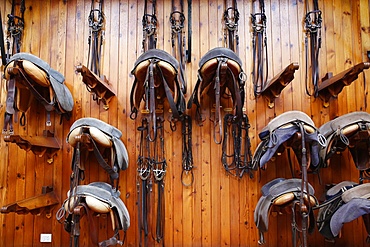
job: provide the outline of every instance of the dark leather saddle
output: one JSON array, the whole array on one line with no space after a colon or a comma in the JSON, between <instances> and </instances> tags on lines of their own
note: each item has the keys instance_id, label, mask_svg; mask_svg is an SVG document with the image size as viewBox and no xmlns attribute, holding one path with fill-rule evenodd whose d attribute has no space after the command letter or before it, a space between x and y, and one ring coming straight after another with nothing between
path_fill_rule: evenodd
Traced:
<instances>
[{"instance_id":1,"label":"dark leather saddle","mask_svg":"<svg viewBox=\"0 0 370 247\"><path fill-rule=\"evenodd\" d=\"M127 150L125 146L121 140L122 132L118 129L98 119L92 118L80 118L73 123L67 136L67 141L75 150L79 149L78 154L83 156L83 150L86 150L85 156L91 151L93 152L98 162L110 176L112 182L118 179L120 170L127 170L129 162ZM77 162L81 165L75 152L73 156L72 166Z\"/></svg>"},{"instance_id":2,"label":"dark leather saddle","mask_svg":"<svg viewBox=\"0 0 370 247\"><path fill-rule=\"evenodd\" d=\"M58 213L63 212L63 214L67 212L66 218L64 223L66 231L70 233L72 226L70 225L78 223L73 221L72 217L75 212L73 211L79 206L84 207L89 218L90 233L91 238L97 239L96 233L94 227L94 221L90 221L92 218L92 212L99 214L109 214L111 219L112 227L115 234L110 239L100 242L98 246L107 246L119 244L122 245L119 235L119 230L126 232L130 225L130 218L128 210L120 197L120 191L113 188L109 184L102 182L94 182L87 185L79 185L68 192L67 197ZM95 243L95 240L91 241Z\"/></svg>"},{"instance_id":3,"label":"dark leather saddle","mask_svg":"<svg viewBox=\"0 0 370 247\"><path fill-rule=\"evenodd\" d=\"M317 218L317 226L320 233L328 240L332 241L339 236L340 231L344 224L352 221L362 216L365 227L368 234L367 238L367 242L370 243L370 183L366 183L358 185L357 183L350 181L343 181L330 188L325 194L326 200L320 205L324 205L319 210Z\"/></svg>"},{"instance_id":4,"label":"dark leather saddle","mask_svg":"<svg viewBox=\"0 0 370 247\"><path fill-rule=\"evenodd\" d=\"M6 109L5 124L3 132L12 132L12 116L19 111L23 113L22 116L28 110L34 98L36 98L45 108L47 112L47 126L51 126L50 117L50 112L55 110L59 114L68 119L70 118L74 103L74 101L71 93L65 84L64 76L59 72L51 68L46 62L31 54L27 53L15 53L10 59L4 69L4 76L7 81L7 94Z\"/></svg>"},{"instance_id":5,"label":"dark leather saddle","mask_svg":"<svg viewBox=\"0 0 370 247\"><path fill-rule=\"evenodd\" d=\"M326 137L328 144L325 148L320 151L320 155L322 164L322 167L328 167L330 164L330 158L336 153L343 152L347 147L350 152L357 169L362 171L370 169L370 158L368 151L370 147L369 139L370 135L370 113L360 111L346 114L338 117L322 125L319 129L320 133Z\"/></svg>"},{"instance_id":6,"label":"dark leather saddle","mask_svg":"<svg viewBox=\"0 0 370 247\"><path fill-rule=\"evenodd\" d=\"M291 179L277 178L265 184L261 189L262 194L255 208L254 215L254 221L257 228L259 232L259 239L258 244L265 244L264 233L268 232L269 217L271 212L273 208L277 209L286 207L290 207L293 211L295 207L300 202L301 198L309 205L309 232L312 232L315 227L315 220L312 208L318 204L316 197L314 195L315 192L313 187L308 183L308 195L301 192L301 188L302 180L294 178ZM294 210L292 220L295 222ZM296 225L294 222L294 226Z\"/></svg>"},{"instance_id":7,"label":"dark leather saddle","mask_svg":"<svg viewBox=\"0 0 370 247\"><path fill-rule=\"evenodd\" d=\"M221 103L222 97L230 98L231 96L233 103L233 108L235 112L234 116L235 116L234 122L239 121L243 115L243 108L245 93L244 94L245 76L242 67L242 62L235 52L228 48L218 47L210 50L200 59L198 73L198 79L187 106L190 109L195 103L197 111L197 119L198 123L202 123L201 108L201 99L206 93L210 99L212 99L215 106L215 124L221 126L222 117L221 116Z\"/></svg>"},{"instance_id":8,"label":"dark leather saddle","mask_svg":"<svg viewBox=\"0 0 370 247\"><path fill-rule=\"evenodd\" d=\"M145 108L144 110L152 116L152 123L155 130L156 124L156 107L159 101L163 101L163 99L167 99L172 112L172 116L174 120L179 120L185 110L185 99L178 78L178 71L179 63L175 58L163 50L155 49L150 49L141 55L137 60L131 73L135 78L130 95L131 113L130 118L135 119L142 100L145 102ZM152 138L155 139L155 132Z\"/></svg>"},{"instance_id":9,"label":"dark leather saddle","mask_svg":"<svg viewBox=\"0 0 370 247\"><path fill-rule=\"evenodd\" d=\"M262 130L259 134L261 141L258 145L254 153L252 161L252 166L254 170L261 168L265 168L268 161L277 153L283 152L285 148L292 148L300 164L301 164L302 150L302 145L301 141L303 135L305 140L306 149L309 153L308 157L308 166L314 169L318 167L319 163L319 151L321 147L326 145L326 141L319 132L311 118L303 112L299 111L288 111L271 120Z\"/></svg>"}]
</instances>

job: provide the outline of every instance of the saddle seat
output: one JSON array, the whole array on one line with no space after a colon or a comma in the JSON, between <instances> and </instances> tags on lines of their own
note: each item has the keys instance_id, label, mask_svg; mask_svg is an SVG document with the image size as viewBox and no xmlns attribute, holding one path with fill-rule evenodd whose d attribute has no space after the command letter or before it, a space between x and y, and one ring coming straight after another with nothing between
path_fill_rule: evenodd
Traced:
<instances>
[{"instance_id":1,"label":"saddle seat","mask_svg":"<svg viewBox=\"0 0 370 247\"><path fill-rule=\"evenodd\" d=\"M340 116L322 125L319 129L320 133L327 139L328 145L320 151L321 163L321 167L328 167L330 164L330 158L336 153L342 152L346 149L349 149L357 169L362 170L366 170L370 168L370 159L368 154L369 144L368 140L370 135L370 114L366 112L358 111Z\"/></svg>"},{"instance_id":2,"label":"saddle seat","mask_svg":"<svg viewBox=\"0 0 370 247\"><path fill-rule=\"evenodd\" d=\"M268 231L269 216L271 210L273 206L282 208L290 206L294 206L295 204L299 203L301 197L303 197L304 202L310 209L319 203L314 195L314 189L308 182L308 194L301 194L301 188L302 180L294 178L291 179L277 178L265 184L261 189L262 194L256 206L254 213L254 221L259 231L259 243L261 244L265 243L264 238L264 233ZM309 231L311 232L314 227L314 218L313 211L309 210Z\"/></svg>"}]
</instances>

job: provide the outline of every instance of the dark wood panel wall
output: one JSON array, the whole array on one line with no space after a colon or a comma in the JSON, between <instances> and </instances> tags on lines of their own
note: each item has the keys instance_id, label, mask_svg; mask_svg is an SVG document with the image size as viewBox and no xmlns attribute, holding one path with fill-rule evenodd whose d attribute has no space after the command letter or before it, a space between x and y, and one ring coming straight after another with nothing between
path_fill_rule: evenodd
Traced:
<instances>
[{"instance_id":1,"label":"dark wood panel wall","mask_svg":"<svg viewBox=\"0 0 370 247\"><path fill-rule=\"evenodd\" d=\"M139 121L130 120L129 95L134 78L130 74L135 60L142 52L142 31L141 20L144 8L144 1L104 1L103 9L106 22L103 48L102 71L116 90L118 96L111 99L109 111L94 101L82 82L81 74L75 73L75 65L87 63L88 47L87 39L89 30L87 19L92 1L73 0L53 1L26 0L25 24L21 50L38 56L66 76L66 83L73 95L75 104L72 119L59 125L59 116L52 114L54 124L50 127L45 126L45 110L40 104L33 104L27 114L27 124L24 128L15 123L15 132L21 135L40 136L46 128L54 133L61 146L52 163L48 163L45 156L41 157L21 149L16 144L6 143L1 137L0 175L0 206L41 194L42 186L52 186L59 197L60 204L53 208L50 216L43 212L38 215L0 214L0 246L69 246L69 236L55 217L56 212L68 192L71 169L72 148L64 141L73 121L83 117L92 117L100 119L120 129L123 133L122 139L129 152L129 168L121 173L120 185L121 197L130 212L131 226L127 232L125 246L138 246L138 232L136 170L136 160L139 153ZM221 146L214 143L209 109L203 111L207 119L202 127L193 125L194 184L188 188L181 184L181 131L172 132L168 122L165 123L166 152L168 167L165 183L165 242L167 246L258 246L258 234L253 219L254 208L259 198L261 186L275 177L291 177L286 156L282 155L269 163L267 171L255 173L255 177L238 179L226 174L220 162ZM258 133L273 117L290 110L299 110L309 114L318 127L335 117L354 111L369 111L368 83L369 69L360 74L359 78L341 92L337 99L331 99L328 107L323 107L321 100L307 95L305 91L305 55L303 18L306 12L304 1L266 0L267 30L270 78L292 62L297 62L300 67L293 80L276 100L274 108L269 108L265 99L254 96L251 78L252 62L252 50L250 16L252 9L252 1L239 1L237 3L240 14L239 29L239 54L248 77L246 85L247 95L245 105L251 126L250 135L253 152L259 142ZM360 62L368 61L366 53L370 48L370 24L369 1L363 0L348 1L342 0L318 1L323 14L322 45L319 58L320 79L328 72L338 73ZM206 1L192 0L192 46L191 63L186 64L188 99L196 83L199 58L212 48L223 45L222 15L225 8L224 1L210 0ZM309 176L309 181L315 188L318 198L322 194L326 183L337 183L343 180L358 181L358 172L346 153L335 159L331 166L321 172L322 185L314 174ZM266 235L267 246L290 246L290 215L272 215L270 219L269 231ZM172 2L159 0L157 4L158 32L158 48L171 53L171 35L169 17ZM366 232L361 219L344 225L341 239L336 240L336 246L365 246ZM108 239L112 233L109 216L97 218L99 240ZM104 171L91 164L85 183L99 180L108 181ZM331 246L316 230L309 238L309 246ZM89 246L88 221L84 218L81 223L81 246ZM6 28L6 16L11 10L11 0L0 1L3 28ZM4 116L6 93L6 81L2 79L0 111ZM40 243L40 233L52 233L52 243ZM189 114L195 115L194 108Z\"/></svg>"}]
</instances>

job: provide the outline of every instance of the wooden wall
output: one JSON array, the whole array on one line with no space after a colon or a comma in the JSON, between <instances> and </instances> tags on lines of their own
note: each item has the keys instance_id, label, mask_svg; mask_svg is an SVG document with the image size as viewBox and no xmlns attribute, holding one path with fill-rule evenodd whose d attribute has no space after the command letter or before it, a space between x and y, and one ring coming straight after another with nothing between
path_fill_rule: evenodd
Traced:
<instances>
[{"instance_id":1,"label":"wooden wall","mask_svg":"<svg viewBox=\"0 0 370 247\"><path fill-rule=\"evenodd\" d=\"M27 114L28 124L24 127L15 124L15 134L34 136L42 135L44 128L54 132L62 147L57 153L52 164L47 163L46 157L41 157L21 149L16 144L6 143L1 137L0 148L0 206L41 194L42 186L52 185L62 203L69 188L72 149L65 141L69 128L74 121L82 117L95 117L119 128L123 133L122 139L128 149L130 162L128 170L122 172L120 182L121 197L130 212L131 226L127 232L125 246L138 246L136 168L140 135L136 129L141 122L130 120L129 92L134 79L130 74L135 60L141 54L143 1L132 0L126 1L104 1L103 9L106 17L105 36L103 48L103 72L116 90L118 95L111 101L109 110L104 110L102 105L97 105L83 84L80 75L75 72L75 65L87 63L88 16L91 1L75 0L26 0L25 27L21 50L38 56L65 75L66 83L73 95L75 104L72 119L59 125L59 116L53 114L53 126L45 127L45 111L41 105L34 104ZM285 154L269 163L267 171L255 174L253 180L246 177L237 179L226 174L220 162L221 146L214 144L211 129L210 110L203 110L207 119L202 127L195 125L193 129L194 183L191 187L185 187L180 183L181 167L181 132L171 132L168 122L164 123L168 169L165 181L166 220L165 229L165 245L170 246L257 246L258 236L253 219L253 212L260 195L260 186L276 177L291 177ZM299 110L310 115L317 126L345 113L361 110L369 112L368 81L370 70L365 71L335 99L330 100L330 107L324 108L321 100L307 95L304 88L305 62L303 19L305 12L304 1L292 1L276 0L266 1L267 29L270 78L292 62L299 62L300 68L295 74L295 79L285 88L272 109L268 108L265 99L254 97L251 79L252 58L250 16L253 2L238 0L240 15L239 29L240 41L240 57L248 77L246 88L246 110L251 124L250 135L253 152L259 141L258 133L272 118L286 111ZM368 61L366 53L370 48L370 2L366 0L327 0L318 2L323 13L322 48L320 52L320 79L328 72L338 73L362 61ZM60 205L56 205L49 219L44 213L37 215L0 214L0 246L69 246L69 236L55 218L55 214ZM195 84L199 59L211 48L223 46L222 14L225 8L223 0L193 1L192 15L192 60L186 67L188 86L187 100ZM336 159L329 168L321 172L323 184L319 184L316 176L310 175L309 179L316 189L316 194L319 198L326 183L335 183L345 180L358 180L358 173L346 152ZM290 215L275 215L270 218L269 231L266 235L267 246L290 246ZM171 11L170 1L157 0L158 32L158 48L171 52L169 15ZM343 226L342 238L336 240L336 246L365 246L366 231L361 220L356 220ZM96 221L99 225L99 241L110 237L112 233L108 217L101 217ZM85 181L107 180L105 172L92 165ZM309 246L332 246L316 231L309 238ZM6 16L11 10L10 0L0 2L3 27L6 28ZM89 246L89 236L85 217L81 232L81 246ZM52 233L52 244L40 244L40 233ZM0 110L3 117L5 107L5 80L2 84ZM195 114L194 108L189 114Z\"/></svg>"}]
</instances>

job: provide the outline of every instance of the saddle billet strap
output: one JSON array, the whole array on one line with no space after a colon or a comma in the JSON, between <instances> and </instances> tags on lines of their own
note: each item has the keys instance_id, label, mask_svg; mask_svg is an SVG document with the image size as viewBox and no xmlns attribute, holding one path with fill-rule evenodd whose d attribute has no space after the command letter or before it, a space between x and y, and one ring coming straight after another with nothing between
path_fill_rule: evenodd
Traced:
<instances>
[{"instance_id":1,"label":"saddle billet strap","mask_svg":"<svg viewBox=\"0 0 370 247\"><path fill-rule=\"evenodd\" d=\"M145 91L149 94L148 95L147 101L149 101L149 111L151 116L152 122L152 128L150 125L148 135L149 141L155 141L157 137L157 126L156 119L157 121L156 112L156 106L155 102L156 98L155 94L154 75L154 65L153 61L151 61L149 66L148 67L147 75L149 76L149 83L148 87L150 87ZM151 129L153 129L153 136L151 136L150 131L151 133Z\"/></svg>"},{"instance_id":2,"label":"saddle billet strap","mask_svg":"<svg viewBox=\"0 0 370 247\"><path fill-rule=\"evenodd\" d=\"M178 99L178 103L175 103L174 98L172 95L171 90L168 85L168 83L165 77L164 77L162 69L158 66L156 66L158 70L163 81L163 85L165 89L165 93L170 107L172 112L173 118L177 120L180 119L183 112L185 108L185 105L184 96L181 90L179 90L180 88L179 82L177 80L175 76L176 91L177 90L179 95L177 95Z\"/></svg>"},{"instance_id":3,"label":"saddle billet strap","mask_svg":"<svg viewBox=\"0 0 370 247\"><path fill-rule=\"evenodd\" d=\"M119 178L119 169L115 166L114 165L114 160L111 160L113 167L109 166L102 155L99 150L94 139L89 135L90 141L93 145L93 151L97 160L99 164L109 175L111 180L111 184L114 185L114 180L117 183L115 188L118 188ZM114 151L112 147L111 150L112 153Z\"/></svg>"}]
</instances>

